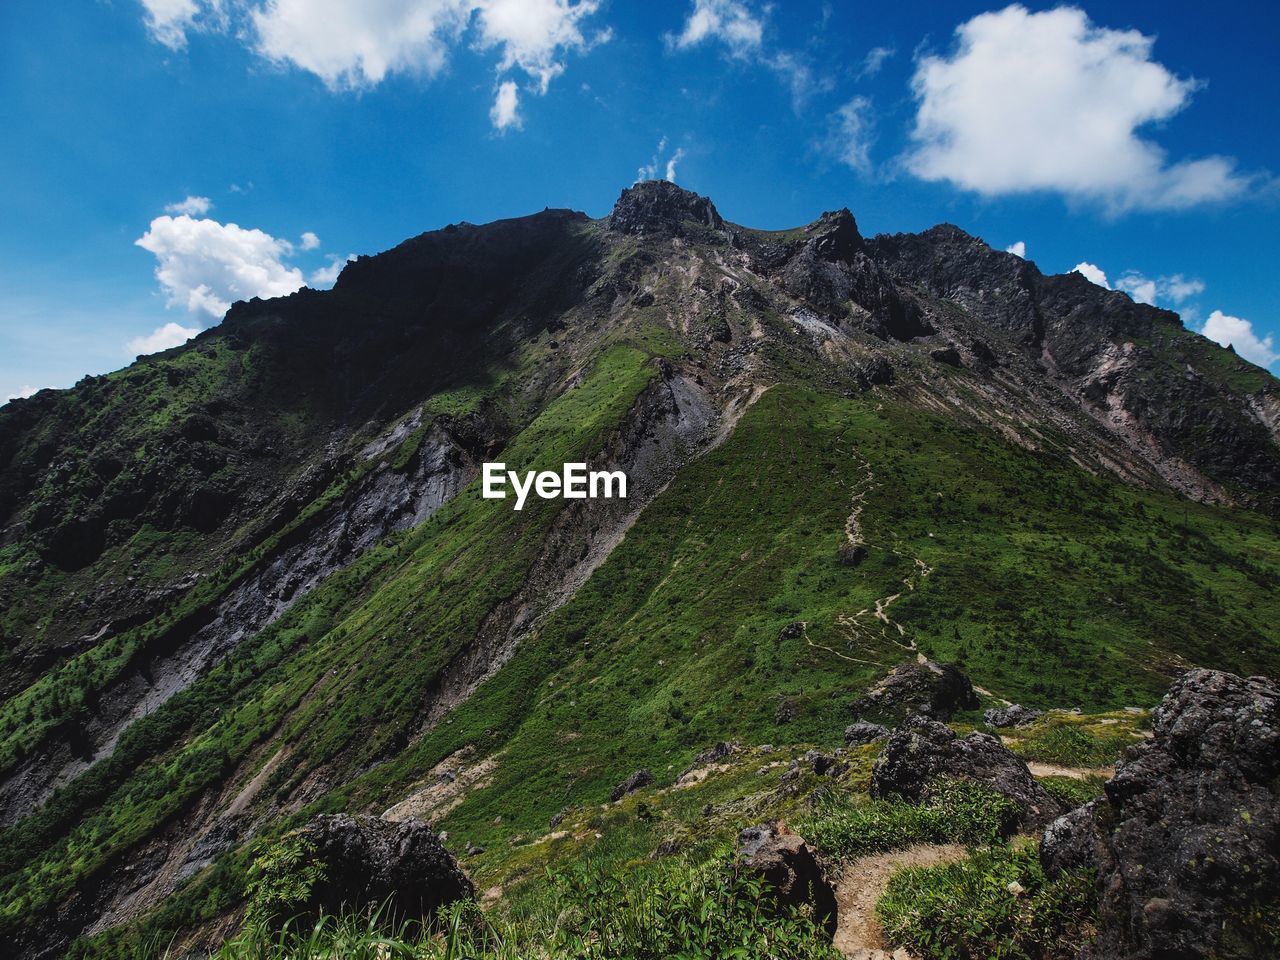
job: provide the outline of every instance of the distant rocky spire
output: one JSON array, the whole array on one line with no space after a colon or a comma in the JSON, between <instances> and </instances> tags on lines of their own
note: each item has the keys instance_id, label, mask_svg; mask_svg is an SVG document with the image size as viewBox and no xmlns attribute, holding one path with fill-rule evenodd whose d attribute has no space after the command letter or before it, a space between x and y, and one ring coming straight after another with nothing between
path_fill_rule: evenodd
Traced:
<instances>
[{"instance_id":1,"label":"distant rocky spire","mask_svg":"<svg viewBox=\"0 0 1280 960\"><path fill-rule=\"evenodd\" d=\"M718 230L725 225L711 200L663 180L641 181L623 191L607 220L610 229L626 234L679 236L686 232L686 227L691 224Z\"/></svg>"}]
</instances>

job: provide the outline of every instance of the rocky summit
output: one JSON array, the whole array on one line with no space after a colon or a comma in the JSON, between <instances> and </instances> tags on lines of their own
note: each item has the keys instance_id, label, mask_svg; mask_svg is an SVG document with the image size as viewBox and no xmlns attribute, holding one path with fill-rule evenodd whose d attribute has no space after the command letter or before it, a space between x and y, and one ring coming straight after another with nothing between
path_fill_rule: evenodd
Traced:
<instances>
[{"instance_id":1,"label":"rocky summit","mask_svg":"<svg viewBox=\"0 0 1280 960\"><path fill-rule=\"evenodd\" d=\"M17 959L193 956L288 929L295 914L336 935L389 913L417 929L372 925L426 955L494 956L498 942L539 957L698 955L685 937L805 956L987 956L1014 943L1020 957L1276 956L1274 686L1280 654L1280 382L1186 327L1178 317L1072 274L1053 275L950 224L915 234L867 235L845 208L784 231L736 224L732 210L664 181L629 186L604 217L557 209L496 223L447 225L346 265L333 289L240 303L189 343L0 409L0 955ZM626 476L625 498L528 493L520 506L482 495L485 463L516 477L567 475L569 464Z\"/></svg>"}]
</instances>

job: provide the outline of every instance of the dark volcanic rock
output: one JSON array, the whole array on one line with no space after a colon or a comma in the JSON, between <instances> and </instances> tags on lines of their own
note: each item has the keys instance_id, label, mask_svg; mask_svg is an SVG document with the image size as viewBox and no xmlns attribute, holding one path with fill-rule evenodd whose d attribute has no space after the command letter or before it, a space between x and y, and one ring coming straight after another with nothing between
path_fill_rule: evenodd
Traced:
<instances>
[{"instance_id":1,"label":"dark volcanic rock","mask_svg":"<svg viewBox=\"0 0 1280 960\"><path fill-rule=\"evenodd\" d=\"M959 710L978 708L979 702L968 677L954 665L942 665L928 661L922 663L900 664L851 706L854 718L895 723L915 714L946 720Z\"/></svg>"},{"instance_id":2,"label":"dark volcanic rock","mask_svg":"<svg viewBox=\"0 0 1280 960\"><path fill-rule=\"evenodd\" d=\"M884 725L859 721L847 726L844 732L845 742L847 746L859 746L874 742L889 736L890 731Z\"/></svg>"},{"instance_id":3,"label":"dark volcanic rock","mask_svg":"<svg viewBox=\"0 0 1280 960\"><path fill-rule=\"evenodd\" d=\"M984 712L983 719L988 726L999 728L1017 727L1031 723L1043 716L1043 711L1016 704L1012 704L1006 707L989 709Z\"/></svg>"},{"instance_id":4,"label":"dark volcanic rock","mask_svg":"<svg viewBox=\"0 0 1280 960\"><path fill-rule=\"evenodd\" d=\"M739 741L720 741L696 754L691 764L678 776L677 781L697 768L722 761L738 751L740 747Z\"/></svg>"},{"instance_id":5,"label":"dark volcanic rock","mask_svg":"<svg viewBox=\"0 0 1280 960\"><path fill-rule=\"evenodd\" d=\"M724 223L713 203L707 198L686 190L664 180L641 181L622 192L608 219L608 226L618 232L628 234L666 236L682 236L690 226L721 230Z\"/></svg>"},{"instance_id":6,"label":"dark volcanic rock","mask_svg":"<svg viewBox=\"0 0 1280 960\"><path fill-rule=\"evenodd\" d=\"M642 767L612 789L610 796L610 802L617 802L626 796L654 783L655 779L651 771Z\"/></svg>"},{"instance_id":7,"label":"dark volcanic rock","mask_svg":"<svg viewBox=\"0 0 1280 960\"><path fill-rule=\"evenodd\" d=\"M930 353L930 357L937 362L950 366L958 368L963 365L960 353L954 345L947 345L947 346L934 349Z\"/></svg>"},{"instance_id":8,"label":"dark volcanic rock","mask_svg":"<svg viewBox=\"0 0 1280 960\"><path fill-rule=\"evenodd\" d=\"M1101 798L1050 825L1042 839L1041 859L1049 871L1088 865L1097 868L1102 932L1093 956L1101 958L1269 957L1262 934L1246 922L1252 911L1280 906L1280 704L1280 686L1270 680L1196 669L1182 676L1153 714L1153 740L1132 748Z\"/></svg>"},{"instance_id":9,"label":"dark volcanic rock","mask_svg":"<svg viewBox=\"0 0 1280 960\"><path fill-rule=\"evenodd\" d=\"M1041 830L1062 812L1062 808L1032 776L1025 763L989 734L974 732L961 739L944 723L915 717L890 736L881 755L873 767L870 790L873 798L899 797L914 802L926 800L935 781L945 779L974 781L1012 800L1020 810L1020 828L1026 830Z\"/></svg>"},{"instance_id":10,"label":"dark volcanic rock","mask_svg":"<svg viewBox=\"0 0 1280 960\"><path fill-rule=\"evenodd\" d=\"M777 821L745 829L739 834L737 851L742 868L757 875L767 883L773 891L774 903L784 909L797 909L811 904L815 924L832 936L836 930L837 906L833 889L826 880L813 850L802 837L790 830L784 822Z\"/></svg>"},{"instance_id":11,"label":"dark volcanic rock","mask_svg":"<svg viewBox=\"0 0 1280 960\"><path fill-rule=\"evenodd\" d=\"M432 919L439 907L474 896L474 888L469 878L428 825L414 820L395 822L372 817L341 814L319 816L299 831L314 847L314 857L324 870L301 913L310 918L337 913L343 908L365 912L387 903L388 919Z\"/></svg>"}]
</instances>

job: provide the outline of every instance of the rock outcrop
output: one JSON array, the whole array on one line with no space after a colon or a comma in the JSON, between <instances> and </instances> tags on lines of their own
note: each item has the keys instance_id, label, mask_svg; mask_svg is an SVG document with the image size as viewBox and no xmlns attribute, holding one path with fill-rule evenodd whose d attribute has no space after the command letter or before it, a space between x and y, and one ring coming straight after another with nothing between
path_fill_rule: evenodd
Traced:
<instances>
[{"instance_id":1,"label":"rock outcrop","mask_svg":"<svg viewBox=\"0 0 1280 960\"><path fill-rule=\"evenodd\" d=\"M334 914L344 909L366 912L381 908L389 923L399 920L432 920L441 906L474 897L475 890L469 878L427 824L414 820L395 822L374 817L341 814L316 817L299 832L314 849L314 863L319 866L319 877L312 885L307 903L297 912L306 918Z\"/></svg>"},{"instance_id":2,"label":"rock outcrop","mask_svg":"<svg viewBox=\"0 0 1280 960\"><path fill-rule=\"evenodd\" d=\"M802 837L794 832L782 820L747 828L739 834L737 852L741 868L760 877L770 887L773 905L783 910L799 909L810 906L815 925L832 935L836 929L837 910L834 890L824 876L814 851Z\"/></svg>"},{"instance_id":3,"label":"rock outcrop","mask_svg":"<svg viewBox=\"0 0 1280 960\"><path fill-rule=\"evenodd\" d=\"M655 776L645 767L637 770L626 779L615 786L609 795L610 802L618 802L626 796L636 792L645 787L651 785L655 782Z\"/></svg>"},{"instance_id":4,"label":"rock outcrop","mask_svg":"<svg viewBox=\"0 0 1280 960\"><path fill-rule=\"evenodd\" d=\"M888 728L880 724L859 721L845 727L844 736L846 745L851 747L869 744L888 737L890 733Z\"/></svg>"},{"instance_id":5,"label":"rock outcrop","mask_svg":"<svg viewBox=\"0 0 1280 960\"><path fill-rule=\"evenodd\" d=\"M1018 704L1011 704L1002 708L994 708L984 711L983 716L984 723L988 726L998 728L1004 728L1024 726L1033 722L1043 716L1043 711Z\"/></svg>"},{"instance_id":6,"label":"rock outcrop","mask_svg":"<svg viewBox=\"0 0 1280 960\"><path fill-rule=\"evenodd\" d=\"M854 719L896 724L913 715L919 715L945 721L949 719L959 710L976 709L980 704L969 678L956 666L925 661L900 664L851 706Z\"/></svg>"},{"instance_id":7,"label":"rock outcrop","mask_svg":"<svg viewBox=\"0 0 1280 960\"><path fill-rule=\"evenodd\" d=\"M997 738L985 733L975 732L961 738L944 723L916 717L890 735L881 755L873 767L869 793L875 798L897 797L916 802L928 799L933 784L942 779L973 781L1013 801L1019 811L1019 827L1023 830L1041 830L1063 811L1060 804L1033 778L1024 762L1005 747Z\"/></svg>"},{"instance_id":8,"label":"rock outcrop","mask_svg":"<svg viewBox=\"0 0 1280 960\"><path fill-rule=\"evenodd\" d=\"M1106 787L1105 796L1049 825L1041 842L1041 860L1050 872L1089 866L1097 870L1102 935L1092 953L1098 960L1268 956L1259 913L1280 909L1280 686L1271 680L1196 669L1179 679L1153 714L1153 739L1134 747Z\"/></svg>"}]
</instances>

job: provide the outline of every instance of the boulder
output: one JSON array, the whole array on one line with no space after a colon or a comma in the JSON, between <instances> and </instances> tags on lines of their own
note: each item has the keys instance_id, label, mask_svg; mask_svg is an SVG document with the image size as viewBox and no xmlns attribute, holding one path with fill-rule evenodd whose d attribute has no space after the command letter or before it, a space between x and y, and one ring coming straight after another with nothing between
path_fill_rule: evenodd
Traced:
<instances>
[{"instance_id":1,"label":"boulder","mask_svg":"<svg viewBox=\"0 0 1280 960\"><path fill-rule=\"evenodd\" d=\"M960 710L977 708L980 704L969 678L956 666L925 661L900 664L852 705L854 719L896 724L908 717L917 714L944 721Z\"/></svg>"},{"instance_id":2,"label":"boulder","mask_svg":"<svg viewBox=\"0 0 1280 960\"><path fill-rule=\"evenodd\" d=\"M637 770L626 779L614 787L610 794L610 802L617 802L626 796L654 783L656 779L650 770L642 768Z\"/></svg>"},{"instance_id":3,"label":"boulder","mask_svg":"<svg viewBox=\"0 0 1280 960\"><path fill-rule=\"evenodd\" d=\"M403 920L432 920L441 906L475 897L472 882L427 823L411 820L397 822L374 817L342 814L318 816L298 832L311 848L312 863L319 868L318 878L312 885L306 902L294 914L309 920L347 910L370 912L382 907L389 926Z\"/></svg>"},{"instance_id":4,"label":"boulder","mask_svg":"<svg viewBox=\"0 0 1280 960\"><path fill-rule=\"evenodd\" d=\"M1181 676L1153 714L1153 739L1131 748L1101 798L1050 825L1042 838L1041 859L1048 871L1090 866L1097 871L1101 936L1093 954L1097 959L1269 956L1259 912L1280 907L1280 685L1269 679L1196 669Z\"/></svg>"},{"instance_id":5,"label":"boulder","mask_svg":"<svg viewBox=\"0 0 1280 960\"><path fill-rule=\"evenodd\" d=\"M783 910L811 907L815 924L829 935L835 935L837 908L834 891L824 876L815 852L800 835L796 834L781 820L747 828L739 834L737 852L740 868L763 879L770 888L772 905Z\"/></svg>"},{"instance_id":6,"label":"boulder","mask_svg":"<svg viewBox=\"0 0 1280 960\"><path fill-rule=\"evenodd\" d=\"M883 725L861 721L846 726L844 734L846 746L859 746L875 742L889 736L890 731Z\"/></svg>"},{"instance_id":7,"label":"boulder","mask_svg":"<svg viewBox=\"0 0 1280 960\"><path fill-rule=\"evenodd\" d=\"M873 768L870 786L871 797L880 799L896 797L917 803L927 799L934 784L941 779L973 781L1013 801L1019 810L1019 829L1039 831L1063 812L1062 807L1031 775L1025 762L1010 751L996 737L977 731L962 738L942 722L916 717L891 734Z\"/></svg>"},{"instance_id":8,"label":"boulder","mask_svg":"<svg viewBox=\"0 0 1280 960\"><path fill-rule=\"evenodd\" d=\"M984 712L983 717L984 722L987 726L998 728L1020 727L1031 723L1043 716L1043 711L1016 704L1012 704L1006 707L989 709Z\"/></svg>"},{"instance_id":9,"label":"boulder","mask_svg":"<svg viewBox=\"0 0 1280 960\"><path fill-rule=\"evenodd\" d=\"M677 779L678 783L686 776L698 768L721 762L741 749L741 744L737 741L728 742L720 741L696 754L691 764L682 771Z\"/></svg>"}]
</instances>

